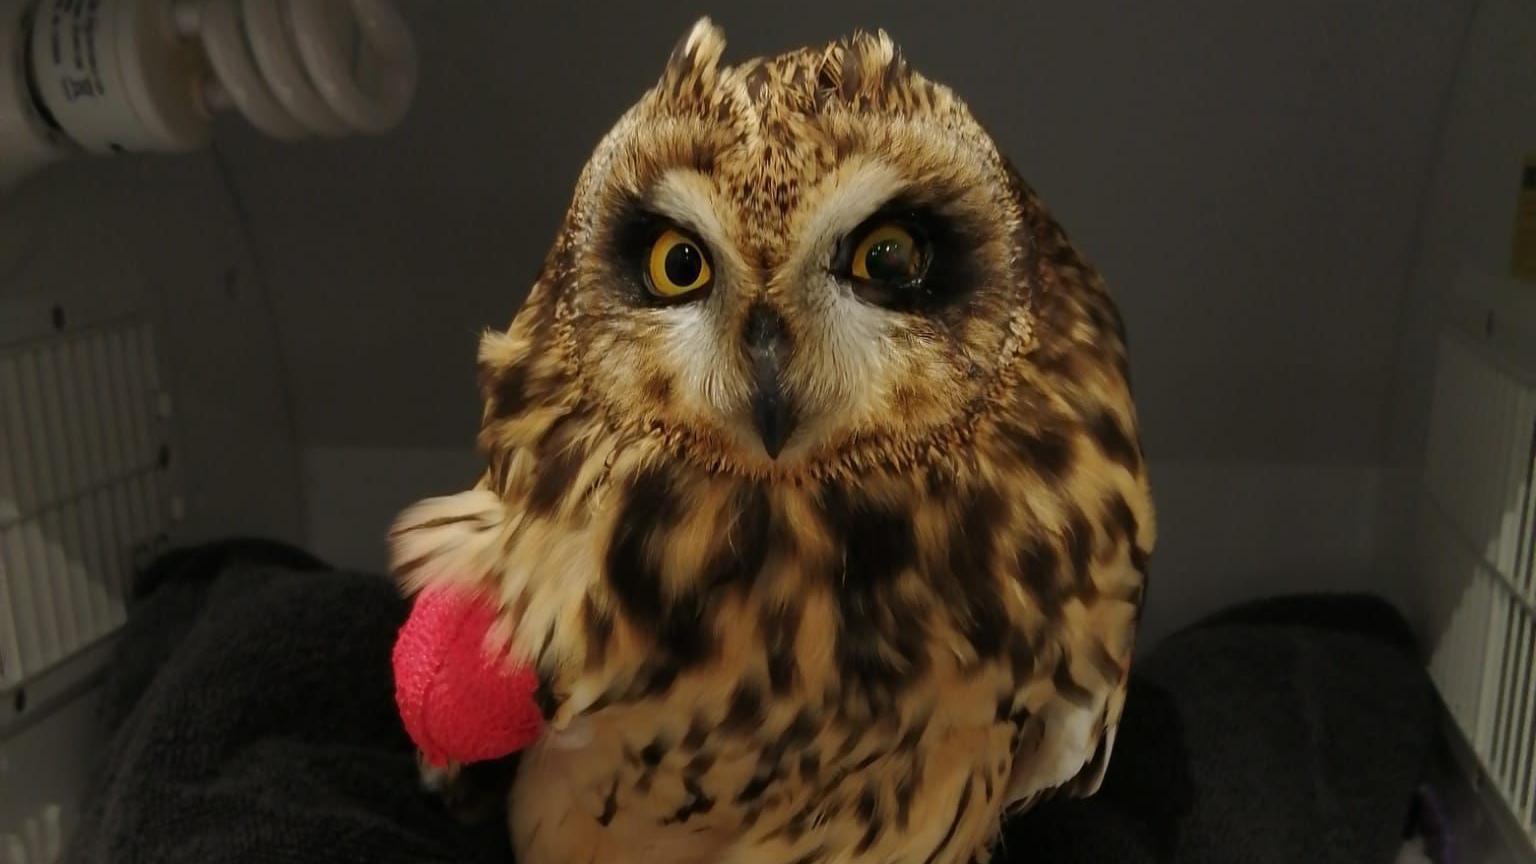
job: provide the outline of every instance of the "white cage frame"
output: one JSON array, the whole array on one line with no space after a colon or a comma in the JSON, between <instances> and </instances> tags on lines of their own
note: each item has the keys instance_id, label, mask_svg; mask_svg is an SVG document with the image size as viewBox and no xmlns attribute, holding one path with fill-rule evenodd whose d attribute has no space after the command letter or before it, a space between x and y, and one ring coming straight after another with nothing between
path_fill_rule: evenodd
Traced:
<instances>
[{"instance_id":1,"label":"white cage frame","mask_svg":"<svg viewBox=\"0 0 1536 864\"><path fill-rule=\"evenodd\" d=\"M77 327L66 328L61 307L53 315L57 332L0 342L0 694L21 688L116 631L125 620L133 558L163 545L175 506L170 479L171 401L161 382L154 324L134 311Z\"/></svg>"},{"instance_id":2,"label":"white cage frame","mask_svg":"<svg viewBox=\"0 0 1536 864\"><path fill-rule=\"evenodd\" d=\"M1489 785L1531 845L1536 843L1536 389L1492 350L1448 328L1439 341L1423 479L1418 587L1426 615L1430 672L1449 712L1476 757Z\"/></svg>"}]
</instances>

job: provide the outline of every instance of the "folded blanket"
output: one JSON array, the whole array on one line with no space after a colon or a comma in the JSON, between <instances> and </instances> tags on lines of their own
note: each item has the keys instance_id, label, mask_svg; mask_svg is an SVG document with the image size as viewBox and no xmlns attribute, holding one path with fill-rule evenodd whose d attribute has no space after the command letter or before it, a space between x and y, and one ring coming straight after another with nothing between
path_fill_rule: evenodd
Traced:
<instances>
[{"instance_id":1,"label":"folded blanket","mask_svg":"<svg viewBox=\"0 0 1536 864\"><path fill-rule=\"evenodd\" d=\"M389 657L395 633L408 608L382 576L320 571L320 564L302 553L272 544L244 541L180 553L150 569L156 586L135 610L103 692L103 716L115 729L96 792L88 801L65 861L107 864L218 864L222 862L422 862L509 862L499 825L475 834L455 822L419 785L412 749L395 713Z\"/></svg>"},{"instance_id":2,"label":"folded blanket","mask_svg":"<svg viewBox=\"0 0 1536 864\"><path fill-rule=\"evenodd\" d=\"M1386 864L1395 860L1419 783L1430 761L1438 732L1433 693L1406 623L1386 602L1361 596L1308 596L1260 601L1222 613L1171 637L1137 662L1116 749L1103 787L1093 799L1051 802L1007 826L1005 860L1060 862L1186 862L1190 864Z\"/></svg>"},{"instance_id":3,"label":"folded blanket","mask_svg":"<svg viewBox=\"0 0 1536 864\"><path fill-rule=\"evenodd\" d=\"M469 830L417 784L413 752L394 712L388 652L407 607L383 577L330 571L301 551L258 541L236 541L174 553L153 566L102 693L103 716L113 738L65 861L79 864L262 862L510 862L501 819ZM1225 613L1173 637L1138 662L1113 762L1100 795L1090 800L1051 802L1010 823L995 861L1007 862L1391 862L1434 732L1432 697L1402 621L1382 602L1363 597L1313 597L1264 602Z\"/></svg>"}]
</instances>

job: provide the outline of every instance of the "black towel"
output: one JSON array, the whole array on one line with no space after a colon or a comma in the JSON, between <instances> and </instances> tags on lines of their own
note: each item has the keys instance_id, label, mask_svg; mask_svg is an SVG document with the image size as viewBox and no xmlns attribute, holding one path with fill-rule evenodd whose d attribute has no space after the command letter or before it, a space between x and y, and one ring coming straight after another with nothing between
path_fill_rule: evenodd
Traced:
<instances>
[{"instance_id":1,"label":"black towel","mask_svg":"<svg viewBox=\"0 0 1536 864\"><path fill-rule=\"evenodd\" d=\"M472 831L455 821L416 783L413 753L395 714L387 655L407 607L383 577L332 572L298 550L248 541L180 552L156 565L103 692L103 717L114 732L109 752L66 859L74 864L266 862L510 862L500 819ZM1383 602L1363 597L1311 597L1269 601L1232 610L1176 635L1138 662L1116 751L1102 792L1091 800L1050 802L1007 826L997 862L1210 862L1390 864L1434 733L1431 694L1402 621Z\"/></svg>"},{"instance_id":2,"label":"black towel","mask_svg":"<svg viewBox=\"0 0 1536 864\"><path fill-rule=\"evenodd\" d=\"M1429 765L1437 735L1435 699L1406 624L1387 603L1367 596L1276 597L1221 613L1169 638L1137 663L1115 753L1100 794L1086 800L1052 802L1009 825L1004 844L1016 860L1074 864L1078 862L1177 862L1184 864L1386 864L1396 860L1418 785Z\"/></svg>"},{"instance_id":3,"label":"black towel","mask_svg":"<svg viewBox=\"0 0 1536 864\"><path fill-rule=\"evenodd\" d=\"M419 785L412 749L395 713L389 658L392 642L408 608L381 576L327 572L302 552L270 544L238 542L181 553L151 569L159 583L133 614L103 693L103 718L116 726L97 789L85 808L65 861L80 864L216 864L220 862L368 862L509 862L504 834L494 823L477 834L456 823Z\"/></svg>"}]
</instances>

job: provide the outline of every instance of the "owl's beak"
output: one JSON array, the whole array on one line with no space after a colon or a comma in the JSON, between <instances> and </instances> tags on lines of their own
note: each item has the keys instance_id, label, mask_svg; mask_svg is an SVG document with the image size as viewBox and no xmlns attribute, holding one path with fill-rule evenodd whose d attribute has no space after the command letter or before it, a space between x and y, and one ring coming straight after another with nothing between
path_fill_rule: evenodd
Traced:
<instances>
[{"instance_id":1,"label":"owl's beak","mask_svg":"<svg viewBox=\"0 0 1536 864\"><path fill-rule=\"evenodd\" d=\"M782 317L767 305L757 304L749 312L743 332L753 381L752 409L754 421L765 450L770 458L776 459L794 430L796 423L795 411L784 391L781 375L788 358L791 341Z\"/></svg>"}]
</instances>

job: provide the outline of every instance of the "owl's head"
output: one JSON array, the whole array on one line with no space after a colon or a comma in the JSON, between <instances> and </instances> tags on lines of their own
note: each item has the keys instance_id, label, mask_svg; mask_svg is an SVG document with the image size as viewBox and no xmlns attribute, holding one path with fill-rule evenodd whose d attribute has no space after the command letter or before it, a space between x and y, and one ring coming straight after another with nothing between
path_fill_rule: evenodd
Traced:
<instances>
[{"instance_id":1,"label":"owl's head","mask_svg":"<svg viewBox=\"0 0 1536 864\"><path fill-rule=\"evenodd\" d=\"M843 708L869 717L940 655L968 663L1005 654L1017 682L1028 678L1056 630L1130 634L1155 531L1127 375L1123 326L1102 283L953 93L911 71L883 33L732 66L722 65L723 36L706 19L693 27L672 54L660 79L597 146L527 303L507 331L487 334L480 351L487 472L471 492L427 501L403 514L392 535L396 574L412 586L486 577L505 603L523 649L545 669L601 662L610 633L628 632L624 655L656 657L623 691L651 693L722 648L728 630L777 658L795 654L797 634L819 631L813 653L834 652ZM770 660L763 671L775 691L795 678ZM558 648L557 632L594 642L594 649ZM820 626L797 623L814 598ZM1102 675L1123 682L1122 660ZM1098 654L1124 656L1126 642Z\"/></svg>"},{"instance_id":2,"label":"owl's head","mask_svg":"<svg viewBox=\"0 0 1536 864\"><path fill-rule=\"evenodd\" d=\"M674 456L714 470L775 478L846 469L871 461L922 460L926 452L958 443L992 394L1014 383L1004 379L1036 326L1032 300L1043 279L1038 219L1030 196L988 135L951 91L911 71L888 36L860 34L831 44L731 66L722 63L723 34L706 19L697 22L673 52L660 79L602 140L581 176L561 233L526 307L507 334L490 334L482 348L489 434L516 437L518 428L549 430L516 420L543 405L566 412L577 402L624 434L658 443Z\"/></svg>"}]
</instances>

